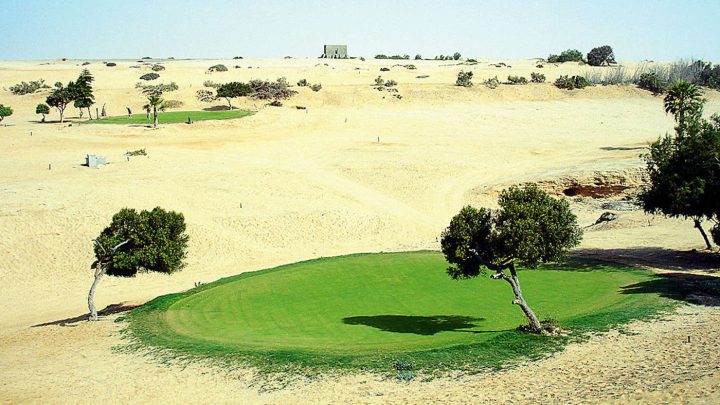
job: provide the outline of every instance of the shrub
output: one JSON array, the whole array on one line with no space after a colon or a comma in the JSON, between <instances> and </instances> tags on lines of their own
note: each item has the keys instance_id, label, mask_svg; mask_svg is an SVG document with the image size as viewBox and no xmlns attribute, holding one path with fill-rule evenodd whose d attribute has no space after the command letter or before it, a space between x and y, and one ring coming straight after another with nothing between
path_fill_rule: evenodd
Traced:
<instances>
[{"instance_id":1,"label":"shrub","mask_svg":"<svg viewBox=\"0 0 720 405\"><path fill-rule=\"evenodd\" d=\"M531 82L534 83L544 83L546 79L545 75L541 73L532 72L531 75Z\"/></svg>"},{"instance_id":2,"label":"shrub","mask_svg":"<svg viewBox=\"0 0 720 405\"><path fill-rule=\"evenodd\" d=\"M277 100L275 100L269 103L270 106L278 107L281 107L283 105L281 101Z\"/></svg>"},{"instance_id":3,"label":"shrub","mask_svg":"<svg viewBox=\"0 0 720 405\"><path fill-rule=\"evenodd\" d=\"M585 77L580 76L576 76L568 77L567 75L563 75L556 80L554 84L557 87L561 89L573 90L574 89L579 89L592 85Z\"/></svg>"},{"instance_id":4,"label":"shrub","mask_svg":"<svg viewBox=\"0 0 720 405\"><path fill-rule=\"evenodd\" d=\"M387 80L384 84L385 87L393 87L397 85L397 82L395 80L389 79L391 80Z\"/></svg>"},{"instance_id":5,"label":"shrub","mask_svg":"<svg viewBox=\"0 0 720 405\"><path fill-rule=\"evenodd\" d=\"M157 64L156 64L151 67L151 70L157 72L166 70L165 69L165 67L161 65Z\"/></svg>"},{"instance_id":6,"label":"shrub","mask_svg":"<svg viewBox=\"0 0 720 405\"><path fill-rule=\"evenodd\" d=\"M560 53L560 55L552 54L548 56L547 61L549 63L579 62L583 62L583 55L579 50L575 49L569 49Z\"/></svg>"},{"instance_id":7,"label":"shrub","mask_svg":"<svg viewBox=\"0 0 720 405\"><path fill-rule=\"evenodd\" d=\"M106 67L113 67L117 66L117 64L113 62L108 62L104 65L106 65Z\"/></svg>"},{"instance_id":8,"label":"shrub","mask_svg":"<svg viewBox=\"0 0 720 405\"><path fill-rule=\"evenodd\" d=\"M491 89L493 89L497 88L500 84L500 82L496 75L495 77L487 79L482 84Z\"/></svg>"},{"instance_id":9,"label":"shrub","mask_svg":"<svg viewBox=\"0 0 720 405\"><path fill-rule=\"evenodd\" d=\"M380 86L384 85L384 78L383 80L381 76L378 76L375 80L375 85Z\"/></svg>"},{"instance_id":10,"label":"shrub","mask_svg":"<svg viewBox=\"0 0 720 405\"><path fill-rule=\"evenodd\" d=\"M244 58L241 56L236 56L232 58L235 60L239 60Z\"/></svg>"},{"instance_id":11,"label":"shrub","mask_svg":"<svg viewBox=\"0 0 720 405\"><path fill-rule=\"evenodd\" d=\"M654 71L650 73L642 73L637 80L637 86L643 89L648 90L656 94L660 94L665 92L668 87L668 83L661 79Z\"/></svg>"},{"instance_id":12,"label":"shrub","mask_svg":"<svg viewBox=\"0 0 720 405\"><path fill-rule=\"evenodd\" d=\"M705 86L718 90L720 90L720 65L713 66L712 63L705 63L701 61L697 61L696 63L697 67L702 66L702 69L698 71L697 76L698 76L696 82L698 85Z\"/></svg>"},{"instance_id":13,"label":"shrub","mask_svg":"<svg viewBox=\"0 0 720 405\"><path fill-rule=\"evenodd\" d=\"M254 91L253 98L264 100L267 99L287 99L298 93L298 92L288 88L286 83L283 82L281 78L273 82L258 80L251 80L248 84Z\"/></svg>"},{"instance_id":14,"label":"shrub","mask_svg":"<svg viewBox=\"0 0 720 405\"><path fill-rule=\"evenodd\" d=\"M461 54L459 52L455 52L452 57L454 61L455 60L459 60L461 58Z\"/></svg>"},{"instance_id":15,"label":"shrub","mask_svg":"<svg viewBox=\"0 0 720 405\"><path fill-rule=\"evenodd\" d=\"M298 81L297 84L300 87L307 87L308 85L308 81L306 79L302 79Z\"/></svg>"},{"instance_id":16,"label":"shrub","mask_svg":"<svg viewBox=\"0 0 720 405\"><path fill-rule=\"evenodd\" d=\"M0 122L6 117L11 116L13 113L13 109L10 107L0 104Z\"/></svg>"},{"instance_id":17,"label":"shrub","mask_svg":"<svg viewBox=\"0 0 720 405\"><path fill-rule=\"evenodd\" d=\"M208 72L224 72L228 71L228 69L225 65L221 64L211 66L208 70Z\"/></svg>"},{"instance_id":18,"label":"shrub","mask_svg":"<svg viewBox=\"0 0 720 405\"><path fill-rule=\"evenodd\" d=\"M476 64L479 62L476 59L470 58L465 61L469 64Z\"/></svg>"},{"instance_id":19,"label":"shrub","mask_svg":"<svg viewBox=\"0 0 720 405\"><path fill-rule=\"evenodd\" d=\"M422 56L420 54L416 54L414 58L416 60L422 60Z\"/></svg>"},{"instance_id":20,"label":"shrub","mask_svg":"<svg viewBox=\"0 0 720 405\"><path fill-rule=\"evenodd\" d=\"M622 67L615 67L608 69L599 70L597 69L586 72L584 76L591 84L612 85L632 84L636 82L635 78L636 74L631 76L625 68L621 66Z\"/></svg>"},{"instance_id":21,"label":"shrub","mask_svg":"<svg viewBox=\"0 0 720 405\"><path fill-rule=\"evenodd\" d=\"M36 107L36 114L41 114L42 118L41 122L45 122L45 115L49 114L50 112L50 108L48 105L44 104L38 104Z\"/></svg>"},{"instance_id":22,"label":"shrub","mask_svg":"<svg viewBox=\"0 0 720 405\"><path fill-rule=\"evenodd\" d=\"M528 84L528 82L526 78L522 76L518 76L510 75L509 77L508 75L508 80L509 84L516 85L524 85Z\"/></svg>"},{"instance_id":23,"label":"shrub","mask_svg":"<svg viewBox=\"0 0 720 405\"><path fill-rule=\"evenodd\" d=\"M86 62L88 61L84 62L80 65L85 66L90 65L90 62Z\"/></svg>"},{"instance_id":24,"label":"shrub","mask_svg":"<svg viewBox=\"0 0 720 405\"><path fill-rule=\"evenodd\" d=\"M173 109L182 107L184 104L182 101L178 100L165 100L163 104L163 106L167 109Z\"/></svg>"},{"instance_id":25,"label":"shrub","mask_svg":"<svg viewBox=\"0 0 720 405\"><path fill-rule=\"evenodd\" d=\"M600 47L594 48L587 54L587 63L592 66L596 66L609 65L615 63L614 54L612 49L609 45L605 45Z\"/></svg>"},{"instance_id":26,"label":"shrub","mask_svg":"<svg viewBox=\"0 0 720 405\"><path fill-rule=\"evenodd\" d=\"M382 67L384 68L380 68L380 71L384 72L389 71L390 71L390 69L386 67Z\"/></svg>"},{"instance_id":27,"label":"shrub","mask_svg":"<svg viewBox=\"0 0 720 405\"><path fill-rule=\"evenodd\" d=\"M411 64L406 64L408 65L402 65L409 70L415 70L417 69L415 65Z\"/></svg>"},{"instance_id":28,"label":"shrub","mask_svg":"<svg viewBox=\"0 0 720 405\"><path fill-rule=\"evenodd\" d=\"M39 79L39 80L27 82L22 82L12 86L9 89L10 92L15 95L20 95L31 94L41 89L50 88L50 86L45 84L44 79Z\"/></svg>"},{"instance_id":29,"label":"shrub","mask_svg":"<svg viewBox=\"0 0 720 405\"><path fill-rule=\"evenodd\" d=\"M313 84L309 87L315 92L317 92L321 90L322 89L322 85L319 83L315 84Z\"/></svg>"},{"instance_id":30,"label":"shrub","mask_svg":"<svg viewBox=\"0 0 720 405\"><path fill-rule=\"evenodd\" d=\"M152 72L151 73L147 73L141 76L140 77L141 80L144 80L149 81L158 79L160 76L159 74Z\"/></svg>"},{"instance_id":31,"label":"shrub","mask_svg":"<svg viewBox=\"0 0 720 405\"><path fill-rule=\"evenodd\" d=\"M199 101L203 102L207 102L207 103L215 101L217 99L214 92L207 90L198 90L196 93L196 97Z\"/></svg>"},{"instance_id":32,"label":"shrub","mask_svg":"<svg viewBox=\"0 0 720 405\"><path fill-rule=\"evenodd\" d=\"M457 76L456 83L457 86L467 87L471 87L473 85L472 81L473 73L472 71L468 71L466 72L461 70L458 74Z\"/></svg>"},{"instance_id":33,"label":"shrub","mask_svg":"<svg viewBox=\"0 0 720 405\"><path fill-rule=\"evenodd\" d=\"M220 88L220 84L214 82L210 80L207 80L203 82L203 86L205 87L217 89L219 86Z\"/></svg>"},{"instance_id":34,"label":"shrub","mask_svg":"<svg viewBox=\"0 0 720 405\"><path fill-rule=\"evenodd\" d=\"M139 82L134 86L139 89L146 94L160 94L175 91L179 89L178 85L174 82L167 84L145 85Z\"/></svg>"}]
</instances>

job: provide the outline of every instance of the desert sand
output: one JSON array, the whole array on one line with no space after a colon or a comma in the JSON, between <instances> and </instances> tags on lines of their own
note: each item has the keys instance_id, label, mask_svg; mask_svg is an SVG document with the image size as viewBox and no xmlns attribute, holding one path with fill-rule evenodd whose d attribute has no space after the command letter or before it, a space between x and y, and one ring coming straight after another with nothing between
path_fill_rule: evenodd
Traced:
<instances>
[{"instance_id":1,"label":"desert sand","mask_svg":"<svg viewBox=\"0 0 720 405\"><path fill-rule=\"evenodd\" d=\"M571 63L537 69L533 60L502 61L513 67L490 67L501 60L480 59L475 66L457 66L448 61L406 61L290 59L282 60L167 60L159 82L175 81L181 89L164 97L186 103L180 110L210 108L193 97L205 80L221 81L287 78L291 84L303 78L324 88L316 93L305 87L278 109L253 100L235 101L236 106L258 110L255 115L238 120L162 125L158 129L113 125L87 125L69 108L72 124L40 123L34 107L45 100L46 92L18 97L0 89L0 102L16 110L0 127L0 401L11 403L249 403L308 403L553 402L673 402L708 403L720 401L720 310L716 306L687 304L663 318L629 325L632 334L610 332L573 345L549 358L496 373L450 376L401 383L375 375L346 375L294 381L284 388L255 379L251 370L219 370L204 364L163 364L153 358L112 349L122 342L116 313L95 323L55 321L85 316L87 291L92 281L92 241L120 207L147 209L157 206L183 212L191 239L186 270L172 276L144 274L132 279L104 278L95 299L99 309L114 304L136 305L163 294L185 290L197 283L310 258L360 252L438 249L438 236L456 210L466 204L493 206L497 190L508 185L536 181L558 193L570 183L590 184L601 178L633 189L640 185L643 147L674 127L672 119L663 113L661 98L630 86L600 86L568 92L550 85L560 74L583 73L587 67ZM576 253L669 271L711 274L718 268L714 261L681 260L686 251L703 248L702 239L689 221L650 216L638 211L620 211L618 221L591 227L603 210L598 203L582 198L572 203L586 234ZM115 68L91 60L96 100L111 115L124 115L126 105L139 112L144 99L133 86L148 68L131 68L137 61L118 61ZM43 77L49 85L76 79L83 61L4 61L0 63L0 88ZM489 89L480 84L485 78L515 74L527 76L533 71L543 72L550 83ZM371 88L376 76L397 80L400 100ZM474 70L476 86L468 88L453 86L458 70ZM110 164L97 169L81 166L87 153L106 156ZM720 93L707 91L706 113L720 112ZM149 156L126 159L124 152L145 147ZM223 62L231 71L206 74L207 67ZM416 71L397 66L384 73L379 68L396 64L415 63ZM60 118L54 110L47 120Z\"/></svg>"}]
</instances>

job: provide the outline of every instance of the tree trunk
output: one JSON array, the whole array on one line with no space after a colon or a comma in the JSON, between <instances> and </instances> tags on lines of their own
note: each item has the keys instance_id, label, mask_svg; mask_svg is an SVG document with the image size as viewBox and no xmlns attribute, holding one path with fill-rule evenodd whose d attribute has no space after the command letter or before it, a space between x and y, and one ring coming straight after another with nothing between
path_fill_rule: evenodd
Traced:
<instances>
[{"instance_id":1,"label":"tree trunk","mask_svg":"<svg viewBox=\"0 0 720 405\"><path fill-rule=\"evenodd\" d=\"M89 316L89 320L95 321L98 319L97 312L94 302L94 296L96 289L100 282L102 277L105 273L105 268L99 261L96 268L94 281L90 289L88 296L88 307L90 312Z\"/></svg>"},{"instance_id":2,"label":"tree trunk","mask_svg":"<svg viewBox=\"0 0 720 405\"><path fill-rule=\"evenodd\" d=\"M42 114L42 118L41 123L45 123L45 114Z\"/></svg>"},{"instance_id":3,"label":"tree trunk","mask_svg":"<svg viewBox=\"0 0 720 405\"><path fill-rule=\"evenodd\" d=\"M63 123L64 121L64 109L59 109L60 117L60 123Z\"/></svg>"},{"instance_id":4,"label":"tree trunk","mask_svg":"<svg viewBox=\"0 0 720 405\"><path fill-rule=\"evenodd\" d=\"M152 127L157 128L158 126L158 117L157 108L155 105L153 108L154 124L154 126Z\"/></svg>"},{"instance_id":5,"label":"tree trunk","mask_svg":"<svg viewBox=\"0 0 720 405\"><path fill-rule=\"evenodd\" d=\"M706 249L711 251L712 247L712 246L706 233L703 228L699 219L694 219L694 227L698 229L702 236L706 244Z\"/></svg>"},{"instance_id":6,"label":"tree trunk","mask_svg":"<svg viewBox=\"0 0 720 405\"><path fill-rule=\"evenodd\" d=\"M522 292L515 268L514 263L511 262L508 267L512 276L508 277L502 270L498 270L491 278L497 279L501 278L507 281L512 287L515 298L512 303L520 306L530 323L530 327L537 333L546 333L543 329L537 317L524 298Z\"/></svg>"},{"instance_id":7,"label":"tree trunk","mask_svg":"<svg viewBox=\"0 0 720 405\"><path fill-rule=\"evenodd\" d=\"M225 99L228 101L229 109L230 110L232 110L231 99L229 98Z\"/></svg>"},{"instance_id":8,"label":"tree trunk","mask_svg":"<svg viewBox=\"0 0 720 405\"><path fill-rule=\"evenodd\" d=\"M87 107L87 108L89 120L92 120L91 109L90 111L90 106Z\"/></svg>"}]
</instances>

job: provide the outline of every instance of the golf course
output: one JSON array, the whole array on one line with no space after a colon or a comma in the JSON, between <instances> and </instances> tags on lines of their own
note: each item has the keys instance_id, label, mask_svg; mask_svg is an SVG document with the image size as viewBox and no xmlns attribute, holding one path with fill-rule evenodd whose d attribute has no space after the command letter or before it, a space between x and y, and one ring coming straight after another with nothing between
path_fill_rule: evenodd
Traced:
<instances>
[{"instance_id":1,"label":"golf course","mask_svg":"<svg viewBox=\"0 0 720 405\"><path fill-rule=\"evenodd\" d=\"M506 283L484 277L454 281L444 273L447 263L440 252L420 251L403 253L362 254L312 260L226 278L182 293L160 297L129 313L129 330L142 344L169 349L170 354L235 357L254 364L267 363L310 366L385 368L395 359L407 359L420 368L472 364L472 368L498 367L510 361L534 356L560 347L568 339L543 337L516 331L525 320L519 308L512 304L512 292ZM569 336L588 331L605 330L611 326L655 312L670 305L668 301L653 294L629 294L631 286L653 278L650 272L595 261L574 261L564 265L553 265L518 272L527 298L542 319L555 319Z\"/></svg>"},{"instance_id":2,"label":"golf course","mask_svg":"<svg viewBox=\"0 0 720 405\"><path fill-rule=\"evenodd\" d=\"M192 121L221 120L236 119L245 117L253 114L252 111L237 109L231 110L205 111L169 111L161 113L160 119L163 124L186 123L189 117ZM129 119L127 115L123 116L114 116L91 121L87 121L87 123L100 124L137 125L152 125L152 113L149 120L146 114L132 114Z\"/></svg>"}]
</instances>

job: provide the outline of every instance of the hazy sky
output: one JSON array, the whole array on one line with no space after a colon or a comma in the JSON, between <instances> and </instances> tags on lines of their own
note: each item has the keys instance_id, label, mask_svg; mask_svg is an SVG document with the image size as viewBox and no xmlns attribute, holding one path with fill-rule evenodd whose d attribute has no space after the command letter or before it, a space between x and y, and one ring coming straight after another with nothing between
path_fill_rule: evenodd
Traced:
<instances>
[{"instance_id":1,"label":"hazy sky","mask_svg":"<svg viewBox=\"0 0 720 405\"><path fill-rule=\"evenodd\" d=\"M428 57L460 51L464 56L518 58L542 57L569 48L577 48L586 54L592 47L610 44L618 60L672 60L692 57L720 62L719 30L720 0L596 0L496 1L447 0L443 1L407 0L362 1L294 0L227 1L223 0L92 0L0 0L0 59L96 59L153 57L204 58L308 56L317 58L322 52L322 44L347 44L351 56L372 56L378 53L421 55Z\"/></svg>"}]
</instances>

